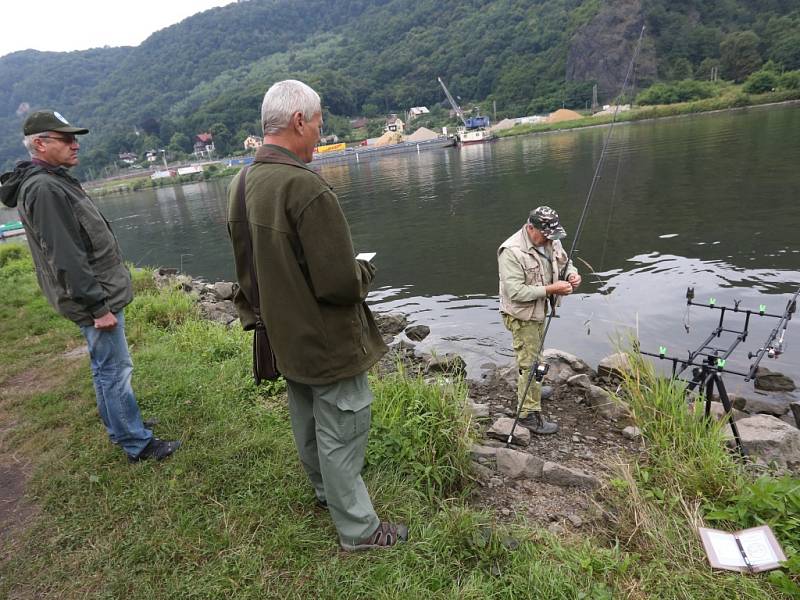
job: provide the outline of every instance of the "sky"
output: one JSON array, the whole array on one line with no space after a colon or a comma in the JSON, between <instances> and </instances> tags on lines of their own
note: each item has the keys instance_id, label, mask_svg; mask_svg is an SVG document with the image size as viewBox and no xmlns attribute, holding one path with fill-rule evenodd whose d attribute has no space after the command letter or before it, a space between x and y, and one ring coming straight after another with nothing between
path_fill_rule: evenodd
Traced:
<instances>
[{"instance_id":1,"label":"sky","mask_svg":"<svg viewBox=\"0 0 800 600\"><path fill-rule=\"evenodd\" d=\"M72 51L107 46L136 46L156 31L177 23L192 15L214 7L230 4L231 0L71 0L34 0L30 2L12 0L3 3L0 13L3 22L0 31L0 57L10 53L31 48L43 51Z\"/></svg>"}]
</instances>

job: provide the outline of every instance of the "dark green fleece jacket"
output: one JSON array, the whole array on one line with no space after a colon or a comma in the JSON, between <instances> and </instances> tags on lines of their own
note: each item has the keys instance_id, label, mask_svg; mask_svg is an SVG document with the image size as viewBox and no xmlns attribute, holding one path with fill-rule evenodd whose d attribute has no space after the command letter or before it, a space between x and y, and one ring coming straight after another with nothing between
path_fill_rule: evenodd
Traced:
<instances>
[{"instance_id":1,"label":"dark green fleece jacket","mask_svg":"<svg viewBox=\"0 0 800 600\"><path fill-rule=\"evenodd\" d=\"M371 367L387 350L371 313L365 302L374 273L372 264L355 260L349 228L336 196L328 183L288 150L275 145L265 145L257 152L255 163L247 170L245 182L246 222L237 213L235 201L241 171L230 183L229 194L228 228L232 243L240 288L234 299L245 329L252 329L256 323L250 274L246 261L248 221L253 247L253 258L258 282L260 314L265 325L281 372L290 380L312 385L324 385L362 373Z\"/></svg>"},{"instance_id":2,"label":"dark green fleece jacket","mask_svg":"<svg viewBox=\"0 0 800 600\"><path fill-rule=\"evenodd\" d=\"M55 167L36 159L19 163L15 170L0 176L0 200L7 206L17 208L26 232L40 287L50 304L63 316L80 325L93 325L94 319L111 312L118 312L132 301L133 295L130 274L124 262L116 239L108 223L78 182L64 167Z\"/></svg>"}]
</instances>

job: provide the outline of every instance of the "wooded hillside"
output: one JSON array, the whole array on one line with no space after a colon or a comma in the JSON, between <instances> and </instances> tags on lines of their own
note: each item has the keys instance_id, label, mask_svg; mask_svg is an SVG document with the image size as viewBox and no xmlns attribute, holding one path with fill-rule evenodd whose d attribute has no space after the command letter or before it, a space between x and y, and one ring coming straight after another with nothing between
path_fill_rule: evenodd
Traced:
<instances>
[{"instance_id":1,"label":"wooded hillside","mask_svg":"<svg viewBox=\"0 0 800 600\"><path fill-rule=\"evenodd\" d=\"M19 140L24 102L32 109L51 107L93 130L83 143L81 175L114 163L119 152L164 148L187 152L196 133L210 130L220 153L236 150L246 134L259 133L259 102L270 83L288 77L303 79L319 90L330 116L376 115L444 101L436 76L441 75L462 102L483 102L486 109L496 100L498 116L530 114L562 107L583 108L591 98L592 84L599 83L601 103L617 92L642 23L647 25L646 41L637 73L638 87L660 80L705 79L715 65L723 78L741 80L769 59L786 69L800 69L800 11L795 0L722 0L710 3L697 0L380 0L253 0L206 11L158 32L136 47L106 48L67 53L19 52L0 58L0 165L5 171L26 154Z\"/></svg>"}]
</instances>

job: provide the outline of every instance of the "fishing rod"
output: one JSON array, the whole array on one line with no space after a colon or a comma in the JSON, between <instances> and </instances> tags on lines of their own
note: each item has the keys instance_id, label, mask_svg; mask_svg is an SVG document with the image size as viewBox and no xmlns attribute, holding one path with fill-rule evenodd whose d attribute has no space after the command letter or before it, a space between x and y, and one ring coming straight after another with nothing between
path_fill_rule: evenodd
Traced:
<instances>
[{"instance_id":1,"label":"fishing rod","mask_svg":"<svg viewBox=\"0 0 800 600\"><path fill-rule=\"evenodd\" d=\"M623 97L634 69L640 51L645 29L643 25L619 95L618 95L610 127L602 148L573 238L564 268L558 274L558 280L562 280L576 250L578 241L597 185L617 119L620 106L620 102ZM550 301L551 309L546 319L535 361L530 367L530 371L523 394L520 396L511 430L506 441L506 447L510 447L514 432L518 423L524 400L534 379L540 384L549 370L549 363L540 360L547 334L552 320L556 315L556 302L554 298Z\"/></svg>"}]
</instances>

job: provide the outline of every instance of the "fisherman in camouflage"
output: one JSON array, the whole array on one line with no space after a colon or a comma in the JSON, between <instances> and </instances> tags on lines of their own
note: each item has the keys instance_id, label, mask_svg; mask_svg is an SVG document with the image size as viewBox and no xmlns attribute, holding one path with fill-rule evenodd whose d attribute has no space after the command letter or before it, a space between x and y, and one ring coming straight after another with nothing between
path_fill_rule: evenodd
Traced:
<instances>
[{"instance_id":1,"label":"fisherman in camouflage","mask_svg":"<svg viewBox=\"0 0 800 600\"><path fill-rule=\"evenodd\" d=\"M544 420L541 410L541 386L537 381L532 381L527 393L523 398L532 365L537 361L549 302L559 303L561 296L569 295L581 284L581 278L559 241L567 234L560 224L558 213L548 206L540 206L531 212L525 224L498 247L498 256L500 310L506 327L511 333L519 373L518 382L518 409L520 406L520 422L534 433L543 435L558 432L558 424ZM561 272L565 272L566 281L558 279Z\"/></svg>"}]
</instances>

